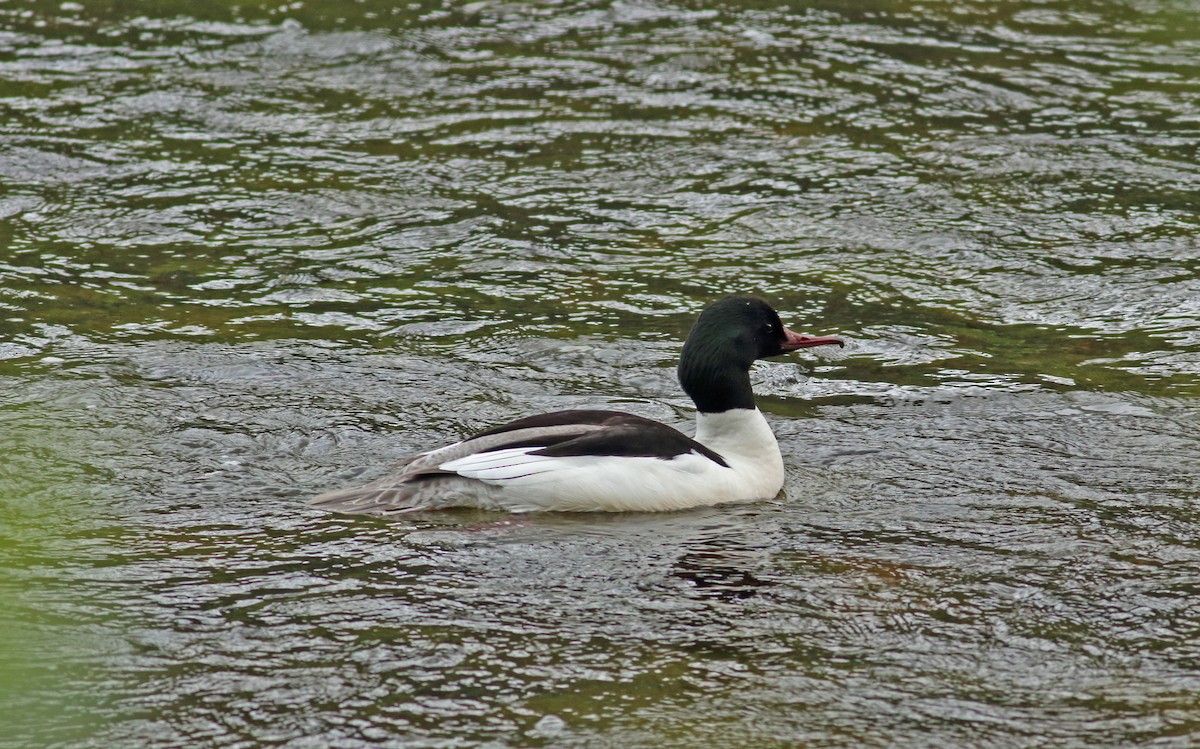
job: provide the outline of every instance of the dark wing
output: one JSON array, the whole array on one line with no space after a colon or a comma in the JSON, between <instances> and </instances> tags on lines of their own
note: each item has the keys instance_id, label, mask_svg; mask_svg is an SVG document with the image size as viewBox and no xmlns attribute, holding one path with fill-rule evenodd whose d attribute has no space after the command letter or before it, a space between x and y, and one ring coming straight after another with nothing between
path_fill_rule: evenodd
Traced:
<instances>
[{"instance_id":1,"label":"dark wing","mask_svg":"<svg viewBox=\"0 0 1200 749\"><path fill-rule=\"evenodd\" d=\"M473 454L510 448L551 446L592 432L606 429L609 422L626 418L635 419L640 418L623 412L600 410L565 410L522 418L473 435L463 440L444 447L410 456L393 466L393 470L413 470L435 466Z\"/></svg>"},{"instance_id":2,"label":"dark wing","mask_svg":"<svg viewBox=\"0 0 1200 749\"><path fill-rule=\"evenodd\" d=\"M729 466L720 455L673 428L659 422L633 415L610 411L611 416L601 423L602 428L550 444L532 454L554 457L582 456L593 455L637 457L650 457L666 459L693 452L704 456L724 467Z\"/></svg>"},{"instance_id":3,"label":"dark wing","mask_svg":"<svg viewBox=\"0 0 1200 749\"><path fill-rule=\"evenodd\" d=\"M622 412L609 410L563 410L521 418L473 435L468 441L479 438L496 435L518 430L568 426L587 426L606 425L622 419L639 419L653 424L653 421Z\"/></svg>"}]
</instances>

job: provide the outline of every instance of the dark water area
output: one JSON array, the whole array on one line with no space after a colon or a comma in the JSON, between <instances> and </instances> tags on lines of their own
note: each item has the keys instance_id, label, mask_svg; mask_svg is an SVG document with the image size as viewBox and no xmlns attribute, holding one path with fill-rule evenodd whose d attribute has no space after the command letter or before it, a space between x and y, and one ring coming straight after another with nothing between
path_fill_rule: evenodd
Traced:
<instances>
[{"instance_id":1,"label":"dark water area","mask_svg":"<svg viewBox=\"0 0 1200 749\"><path fill-rule=\"evenodd\" d=\"M1200 740L1200 111L1200 12L1192 2L1129 0L501 3L22 2L0 2L0 727L2 747L794 747L798 746L1191 747ZM710 300L740 291L765 295L795 329L845 337L847 348L761 363L751 375L789 469L784 493L771 501L666 514L510 516L483 512L424 514L396 522L308 510L307 497L379 474L393 459L514 417L563 407L618 407L689 429L692 412L672 369L692 318Z\"/></svg>"}]
</instances>

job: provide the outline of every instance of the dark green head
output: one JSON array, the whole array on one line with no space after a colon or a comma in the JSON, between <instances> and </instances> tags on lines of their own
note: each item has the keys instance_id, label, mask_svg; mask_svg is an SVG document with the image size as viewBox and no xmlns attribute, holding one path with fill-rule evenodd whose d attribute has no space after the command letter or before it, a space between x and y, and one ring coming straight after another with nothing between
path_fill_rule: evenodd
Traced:
<instances>
[{"instance_id":1,"label":"dark green head","mask_svg":"<svg viewBox=\"0 0 1200 749\"><path fill-rule=\"evenodd\" d=\"M845 345L837 338L807 336L796 333L783 325L777 313L764 300L749 296L729 296L711 305L701 313L685 342L678 369L681 385L702 412L717 413L736 408L755 408L748 373L754 361L814 346L834 344Z\"/></svg>"}]
</instances>

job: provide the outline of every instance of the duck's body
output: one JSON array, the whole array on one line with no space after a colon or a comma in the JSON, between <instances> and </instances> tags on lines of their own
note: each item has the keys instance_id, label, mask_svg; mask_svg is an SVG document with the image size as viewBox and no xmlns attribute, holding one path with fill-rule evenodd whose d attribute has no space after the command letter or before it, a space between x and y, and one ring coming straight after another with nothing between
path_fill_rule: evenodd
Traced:
<instances>
[{"instance_id":1,"label":"duck's body","mask_svg":"<svg viewBox=\"0 0 1200 749\"><path fill-rule=\"evenodd\" d=\"M752 297L729 297L711 306L701 316L685 344L679 367L680 382L699 408L694 439L662 423L618 411L562 411L520 419L441 448L417 454L397 465L392 473L363 486L327 493L312 500L315 506L341 512L388 514L455 507L473 507L514 512L549 511L660 511L774 497L784 481L783 461L775 437L761 412L754 407L748 372L754 359L818 345L842 343L836 339L801 336L785 328L768 304Z\"/></svg>"}]
</instances>

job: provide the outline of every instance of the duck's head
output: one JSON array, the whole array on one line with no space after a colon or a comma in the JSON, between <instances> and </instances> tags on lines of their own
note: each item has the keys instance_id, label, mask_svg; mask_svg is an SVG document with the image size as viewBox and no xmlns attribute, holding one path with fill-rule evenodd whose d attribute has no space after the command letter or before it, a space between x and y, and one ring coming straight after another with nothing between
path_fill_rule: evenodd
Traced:
<instances>
[{"instance_id":1,"label":"duck's head","mask_svg":"<svg viewBox=\"0 0 1200 749\"><path fill-rule=\"evenodd\" d=\"M748 296L730 296L716 302L703 311L693 327L684 345L678 369L681 385L702 412L714 413L736 408L753 408L753 394L750 386L748 372L754 361L806 348L824 345L845 345L836 337L803 335L788 329L771 306L759 298Z\"/></svg>"}]
</instances>

